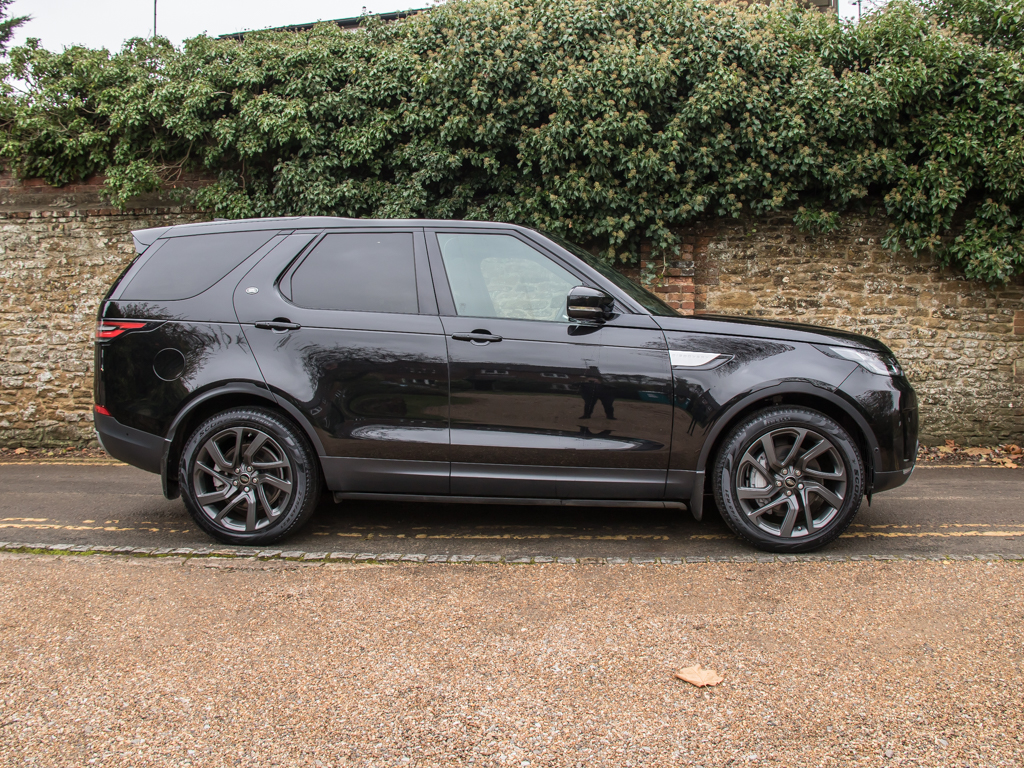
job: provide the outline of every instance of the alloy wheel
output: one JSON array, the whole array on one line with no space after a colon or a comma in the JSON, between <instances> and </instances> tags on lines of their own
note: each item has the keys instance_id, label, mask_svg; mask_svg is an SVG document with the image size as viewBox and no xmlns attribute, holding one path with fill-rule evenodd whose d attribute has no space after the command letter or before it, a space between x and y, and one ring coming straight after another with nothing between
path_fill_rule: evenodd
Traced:
<instances>
[{"instance_id":1,"label":"alloy wheel","mask_svg":"<svg viewBox=\"0 0 1024 768\"><path fill-rule=\"evenodd\" d=\"M847 472L840 453L830 440L813 430L797 427L785 427L770 431L756 439L745 449L732 476L736 498L742 512L750 523L771 536L787 539L809 536L822 530L834 520L843 506L847 490Z\"/></svg>"},{"instance_id":2,"label":"alloy wheel","mask_svg":"<svg viewBox=\"0 0 1024 768\"><path fill-rule=\"evenodd\" d=\"M293 491L293 468L288 455L270 434L252 427L233 426L219 431L204 442L197 455L192 477L194 495L205 515L216 525L230 532L255 532L270 526L286 511Z\"/></svg>"}]
</instances>

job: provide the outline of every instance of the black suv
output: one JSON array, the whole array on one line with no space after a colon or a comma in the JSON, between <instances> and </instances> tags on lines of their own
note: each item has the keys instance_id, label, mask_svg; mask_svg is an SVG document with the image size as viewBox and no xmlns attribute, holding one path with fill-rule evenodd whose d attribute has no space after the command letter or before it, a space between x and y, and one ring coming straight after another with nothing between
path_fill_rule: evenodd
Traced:
<instances>
[{"instance_id":1,"label":"black suv","mask_svg":"<svg viewBox=\"0 0 1024 768\"><path fill-rule=\"evenodd\" d=\"M166 497L181 497L197 524L221 542L264 545L294 532L311 516L324 486L338 499L688 508L699 520L708 493L736 534L759 548L779 552L809 551L833 540L849 525L865 496L904 484L913 470L917 446L917 400L890 349L871 338L810 326L715 316L684 317L577 245L527 228L497 223L304 217L205 223L136 231L137 257L111 288L100 309L96 343L95 423L103 446L112 456L161 476Z\"/></svg>"}]
</instances>

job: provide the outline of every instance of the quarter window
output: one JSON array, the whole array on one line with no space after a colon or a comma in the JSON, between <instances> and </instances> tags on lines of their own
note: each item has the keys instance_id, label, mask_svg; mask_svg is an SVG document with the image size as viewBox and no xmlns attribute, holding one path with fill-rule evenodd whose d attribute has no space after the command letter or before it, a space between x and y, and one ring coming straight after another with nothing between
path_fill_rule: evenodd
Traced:
<instances>
[{"instance_id":1,"label":"quarter window","mask_svg":"<svg viewBox=\"0 0 1024 768\"><path fill-rule=\"evenodd\" d=\"M302 262L291 277L291 298L296 305L312 309L367 311L412 314L418 312L414 252L412 235L408 233L347 233L326 235Z\"/></svg>"},{"instance_id":2,"label":"quarter window","mask_svg":"<svg viewBox=\"0 0 1024 768\"><path fill-rule=\"evenodd\" d=\"M165 301L191 298L209 289L268 241L277 232L261 230L247 232L206 234L168 238L126 286L120 298L131 301Z\"/></svg>"},{"instance_id":3,"label":"quarter window","mask_svg":"<svg viewBox=\"0 0 1024 768\"><path fill-rule=\"evenodd\" d=\"M462 316L567 322L566 301L569 291L581 281L547 257L511 235L438 233L437 237L457 313Z\"/></svg>"}]
</instances>

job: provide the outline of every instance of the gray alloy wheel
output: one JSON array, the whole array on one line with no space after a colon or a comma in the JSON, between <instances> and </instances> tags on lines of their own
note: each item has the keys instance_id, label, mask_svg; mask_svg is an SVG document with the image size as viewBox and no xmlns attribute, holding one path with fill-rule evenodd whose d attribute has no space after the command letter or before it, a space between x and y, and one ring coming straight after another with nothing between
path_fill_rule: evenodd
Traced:
<instances>
[{"instance_id":1,"label":"gray alloy wheel","mask_svg":"<svg viewBox=\"0 0 1024 768\"><path fill-rule=\"evenodd\" d=\"M272 525L285 512L293 490L293 469L287 454L269 434L255 427L233 426L210 436L201 447L192 472L192 490L203 511L212 522L234 532L254 532Z\"/></svg>"},{"instance_id":2,"label":"gray alloy wheel","mask_svg":"<svg viewBox=\"0 0 1024 768\"><path fill-rule=\"evenodd\" d=\"M312 513L319 498L319 469L314 455L301 431L281 415L267 408L235 408L211 417L197 428L184 447L179 473L183 500L197 524L220 541L235 544L266 544L284 537L302 525Z\"/></svg>"},{"instance_id":3,"label":"gray alloy wheel","mask_svg":"<svg viewBox=\"0 0 1024 768\"><path fill-rule=\"evenodd\" d=\"M716 499L725 520L736 533L759 548L777 552L799 552L818 548L835 539L848 527L861 503L864 481L863 463L854 442L838 423L821 413L807 409L781 406L758 412L734 429L726 439L715 466L713 479Z\"/></svg>"}]
</instances>

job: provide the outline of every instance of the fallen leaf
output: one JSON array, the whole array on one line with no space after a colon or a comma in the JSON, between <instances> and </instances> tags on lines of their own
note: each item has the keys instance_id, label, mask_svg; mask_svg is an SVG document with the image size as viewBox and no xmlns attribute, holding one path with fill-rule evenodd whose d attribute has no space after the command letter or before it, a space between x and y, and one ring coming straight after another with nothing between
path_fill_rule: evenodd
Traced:
<instances>
[{"instance_id":1,"label":"fallen leaf","mask_svg":"<svg viewBox=\"0 0 1024 768\"><path fill-rule=\"evenodd\" d=\"M992 454L993 450L991 448L973 447L965 450L964 453L971 456L988 456Z\"/></svg>"},{"instance_id":2,"label":"fallen leaf","mask_svg":"<svg viewBox=\"0 0 1024 768\"><path fill-rule=\"evenodd\" d=\"M951 439L947 439L945 442L946 446L951 449L955 447L955 441Z\"/></svg>"},{"instance_id":3,"label":"fallen leaf","mask_svg":"<svg viewBox=\"0 0 1024 768\"><path fill-rule=\"evenodd\" d=\"M717 685L725 679L712 669L706 669L702 670L700 664L694 666L682 668L673 673L675 677L690 683L695 686L700 687Z\"/></svg>"},{"instance_id":4,"label":"fallen leaf","mask_svg":"<svg viewBox=\"0 0 1024 768\"><path fill-rule=\"evenodd\" d=\"M953 452L953 448L949 446L939 446L936 450L940 453L945 454L949 454Z\"/></svg>"},{"instance_id":5,"label":"fallen leaf","mask_svg":"<svg viewBox=\"0 0 1024 768\"><path fill-rule=\"evenodd\" d=\"M17 454L23 454L27 453L27 449L23 447L18 447L20 448L15 449L14 453Z\"/></svg>"}]
</instances>

